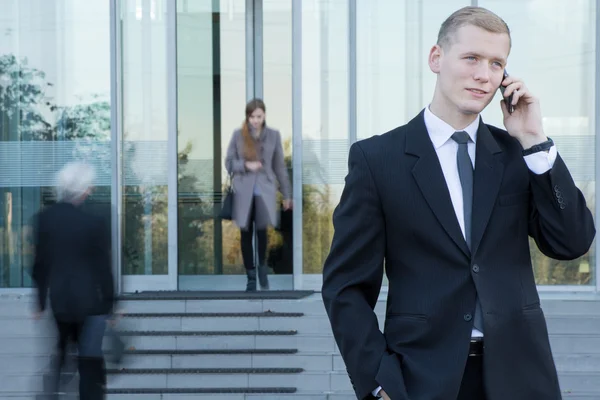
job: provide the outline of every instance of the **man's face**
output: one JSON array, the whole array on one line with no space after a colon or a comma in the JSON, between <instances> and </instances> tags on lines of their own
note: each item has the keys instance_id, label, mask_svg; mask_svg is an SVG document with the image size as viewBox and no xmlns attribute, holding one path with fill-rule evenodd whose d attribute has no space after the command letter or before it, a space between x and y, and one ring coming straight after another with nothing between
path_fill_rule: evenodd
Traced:
<instances>
[{"instance_id":1,"label":"man's face","mask_svg":"<svg viewBox=\"0 0 600 400\"><path fill-rule=\"evenodd\" d=\"M458 29L450 43L442 49L436 45L431 51L429 61L431 70L438 74L438 85L436 94L449 111L457 110L464 114L479 114L492 100L503 79L503 73L510 50L510 40L507 34L492 33L469 24Z\"/></svg>"}]
</instances>

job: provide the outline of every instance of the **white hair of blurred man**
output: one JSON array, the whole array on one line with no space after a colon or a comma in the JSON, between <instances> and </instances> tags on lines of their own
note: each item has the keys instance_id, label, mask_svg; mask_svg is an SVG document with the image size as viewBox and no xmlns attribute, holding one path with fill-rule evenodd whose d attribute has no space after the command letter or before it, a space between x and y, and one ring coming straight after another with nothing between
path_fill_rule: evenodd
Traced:
<instances>
[{"instance_id":1,"label":"white hair of blurred man","mask_svg":"<svg viewBox=\"0 0 600 400\"><path fill-rule=\"evenodd\" d=\"M89 164L82 162L72 162L65 165L56 175L57 193L57 197L59 201L68 202L77 204L85 200L91 189L96 175L94 167Z\"/></svg>"}]
</instances>

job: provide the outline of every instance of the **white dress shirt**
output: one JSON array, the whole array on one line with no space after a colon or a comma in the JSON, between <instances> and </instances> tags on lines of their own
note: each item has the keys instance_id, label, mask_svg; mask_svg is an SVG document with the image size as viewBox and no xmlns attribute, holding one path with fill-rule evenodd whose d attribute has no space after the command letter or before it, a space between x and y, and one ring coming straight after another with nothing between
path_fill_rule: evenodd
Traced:
<instances>
[{"instance_id":1,"label":"white dress shirt","mask_svg":"<svg viewBox=\"0 0 600 400\"><path fill-rule=\"evenodd\" d=\"M465 235L462 188L459 176L457 161L458 144L451 137L457 130L432 113L428 106L424 113L424 121L430 138L439 159L443 174L445 178L454 210L462 232ZM548 152L537 152L524 157L524 159L529 169L536 174L543 174L551 169L557 157L557 151L556 146L552 146ZM460 131L466 132L471 139L468 144L468 152L474 167L475 165L477 132L480 124L480 118L478 117L469 125ZM483 333L473 327L472 337L483 337ZM377 396L382 387L379 387L373 391L373 395Z\"/></svg>"}]
</instances>

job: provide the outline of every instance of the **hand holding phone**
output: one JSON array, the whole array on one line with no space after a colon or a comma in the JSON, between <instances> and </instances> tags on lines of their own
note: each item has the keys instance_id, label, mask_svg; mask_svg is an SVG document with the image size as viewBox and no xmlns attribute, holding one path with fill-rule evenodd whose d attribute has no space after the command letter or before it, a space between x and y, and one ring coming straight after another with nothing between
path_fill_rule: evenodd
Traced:
<instances>
[{"instance_id":1,"label":"hand holding phone","mask_svg":"<svg viewBox=\"0 0 600 400\"><path fill-rule=\"evenodd\" d=\"M500 86L500 90L502 95L504 99L503 100L505 103L507 107L509 114L512 114L514 111L514 105L512 104L513 98L513 94L509 95L508 98L504 98L504 94L506 87L501 84ZM504 75L503 80L505 79L509 76L506 70L504 70Z\"/></svg>"}]
</instances>

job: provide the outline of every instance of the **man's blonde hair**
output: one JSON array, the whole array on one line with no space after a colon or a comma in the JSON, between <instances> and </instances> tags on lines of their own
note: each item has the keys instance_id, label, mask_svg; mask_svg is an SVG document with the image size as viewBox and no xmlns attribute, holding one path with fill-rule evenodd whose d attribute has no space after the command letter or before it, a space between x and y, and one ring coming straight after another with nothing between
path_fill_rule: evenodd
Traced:
<instances>
[{"instance_id":1,"label":"man's blonde hair","mask_svg":"<svg viewBox=\"0 0 600 400\"><path fill-rule=\"evenodd\" d=\"M453 43L454 36L459 29L464 26L471 25L485 30L491 33L507 34L511 41L510 29L504 20L494 13L482 7L468 6L456 11L447 18L442 24L439 31L437 43L440 47L445 48L451 46Z\"/></svg>"}]
</instances>

